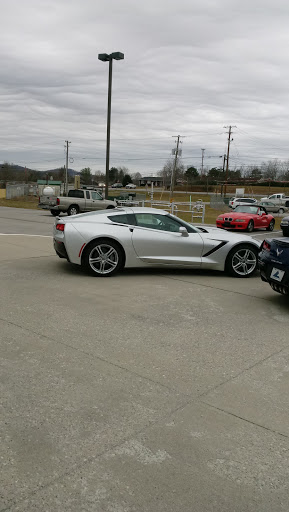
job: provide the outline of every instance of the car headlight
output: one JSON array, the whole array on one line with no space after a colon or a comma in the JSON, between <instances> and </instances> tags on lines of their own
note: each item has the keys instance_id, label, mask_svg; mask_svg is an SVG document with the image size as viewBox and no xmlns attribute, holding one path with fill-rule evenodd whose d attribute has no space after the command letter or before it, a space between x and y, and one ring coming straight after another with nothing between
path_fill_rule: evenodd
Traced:
<instances>
[{"instance_id":1,"label":"car headlight","mask_svg":"<svg viewBox=\"0 0 289 512\"><path fill-rule=\"evenodd\" d=\"M217 220L223 220L223 217L218 217Z\"/></svg>"},{"instance_id":2,"label":"car headlight","mask_svg":"<svg viewBox=\"0 0 289 512\"><path fill-rule=\"evenodd\" d=\"M235 219L235 222L246 222L245 219Z\"/></svg>"},{"instance_id":3,"label":"car headlight","mask_svg":"<svg viewBox=\"0 0 289 512\"><path fill-rule=\"evenodd\" d=\"M289 221L287 220L282 220L280 225L282 226L282 225L286 226L284 225L289 225Z\"/></svg>"}]
</instances>

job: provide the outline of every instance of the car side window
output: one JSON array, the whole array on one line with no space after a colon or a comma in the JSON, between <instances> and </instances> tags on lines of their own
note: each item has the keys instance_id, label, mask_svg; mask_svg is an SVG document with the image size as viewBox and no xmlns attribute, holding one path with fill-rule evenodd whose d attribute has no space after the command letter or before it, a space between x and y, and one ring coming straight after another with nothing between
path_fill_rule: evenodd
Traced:
<instances>
[{"instance_id":1,"label":"car side window","mask_svg":"<svg viewBox=\"0 0 289 512\"><path fill-rule=\"evenodd\" d=\"M86 191L86 199L90 199L90 195L89 191Z\"/></svg>"},{"instance_id":2,"label":"car side window","mask_svg":"<svg viewBox=\"0 0 289 512\"><path fill-rule=\"evenodd\" d=\"M96 192L91 192L91 198L94 200L100 200L103 198Z\"/></svg>"},{"instance_id":3,"label":"car side window","mask_svg":"<svg viewBox=\"0 0 289 512\"><path fill-rule=\"evenodd\" d=\"M84 198L84 191L82 190L71 190L68 192L68 196L71 197L80 198Z\"/></svg>"},{"instance_id":4,"label":"car side window","mask_svg":"<svg viewBox=\"0 0 289 512\"><path fill-rule=\"evenodd\" d=\"M135 219L134 215L130 214L119 214L117 215L111 215L107 218L109 219L113 222L116 223L130 225L135 225Z\"/></svg>"},{"instance_id":5,"label":"car side window","mask_svg":"<svg viewBox=\"0 0 289 512\"><path fill-rule=\"evenodd\" d=\"M182 225L174 219L166 215L155 214L145 213L135 213L136 220L137 226L153 229L172 232L179 232L179 229Z\"/></svg>"}]
</instances>

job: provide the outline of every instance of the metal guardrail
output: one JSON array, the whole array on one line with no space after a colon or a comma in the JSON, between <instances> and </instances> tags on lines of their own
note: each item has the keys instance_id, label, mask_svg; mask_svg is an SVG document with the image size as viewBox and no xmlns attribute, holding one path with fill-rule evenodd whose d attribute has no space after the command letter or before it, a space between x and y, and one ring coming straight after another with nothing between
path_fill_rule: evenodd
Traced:
<instances>
[{"instance_id":1,"label":"metal guardrail","mask_svg":"<svg viewBox=\"0 0 289 512\"><path fill-rule=\"evenodd\" d=\"M190 202L173 202L146 200L137 201L123 200L117 200L117 204L120 206L133 206L158 208L167 211L172 214L176 216L181 218L183 216L180 214L190 214L192 224L196 219L200 219L201 223L204 223L205 215L205 205L202 201Z\"/></svg>"}]
</instances>

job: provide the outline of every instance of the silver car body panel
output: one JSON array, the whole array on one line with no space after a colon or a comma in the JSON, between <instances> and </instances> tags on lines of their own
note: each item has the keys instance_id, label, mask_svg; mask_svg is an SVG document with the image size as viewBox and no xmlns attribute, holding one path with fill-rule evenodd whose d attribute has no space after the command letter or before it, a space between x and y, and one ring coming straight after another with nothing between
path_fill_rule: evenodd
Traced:
<instances>
[{"instance_id":1,"label":"silver car body panel","mask_svg":"<svg viewBox=\"0 0 289 512\"><path fill-rule=\"evenodd\" d=\"M201 229L206 231L196 231L185 236L177 232L171 232L132 225L115 223L108 218L123 213L131 214L136 213L148 213L162 215L169 215L166 211L150 208L121 208L119 209L86 213L65 218L56 218L53 233L54 238L58 241L64 243L70 262L80 265L83 251L90 242L99 238L109 238L119 243L125 252L125 267L161 266L200 268L209 268L224 271L226 258L231 249L237 245L244 243L248 243L260 248L260 242L246 235L228 232L217 228L209 228L202 226ZM56 223L65 223L65 228L64 232L56 230Z\"/></svg>"}]
</instances>

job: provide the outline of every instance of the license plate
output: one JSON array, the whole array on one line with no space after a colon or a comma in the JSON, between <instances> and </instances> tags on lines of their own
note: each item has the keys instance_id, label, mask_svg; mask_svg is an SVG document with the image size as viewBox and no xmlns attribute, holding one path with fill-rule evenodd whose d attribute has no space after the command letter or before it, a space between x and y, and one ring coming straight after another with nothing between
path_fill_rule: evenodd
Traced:
<instances>
[{"instance_id":1,"label":"license plate","mask_svg":"<svg viewBox=\"0 0 289 512\"><path fill-rule=\"evenodd\" d=\"M270 277L276 281L281 282L283 278L285 271L279 270L281 269L273 268L271 272L271 273Z\"/></svg>"},{"instance_id":2,"label":"license plate","mask_svg":"<svg viewBox=\"0 0 289 512\"><path fill-rule=\"evenodd\" d=\"M230 227L231 225L231 223L229 222L224 222L223 226L224 224L224 227Z\"/></svg>"}]
</instances>

